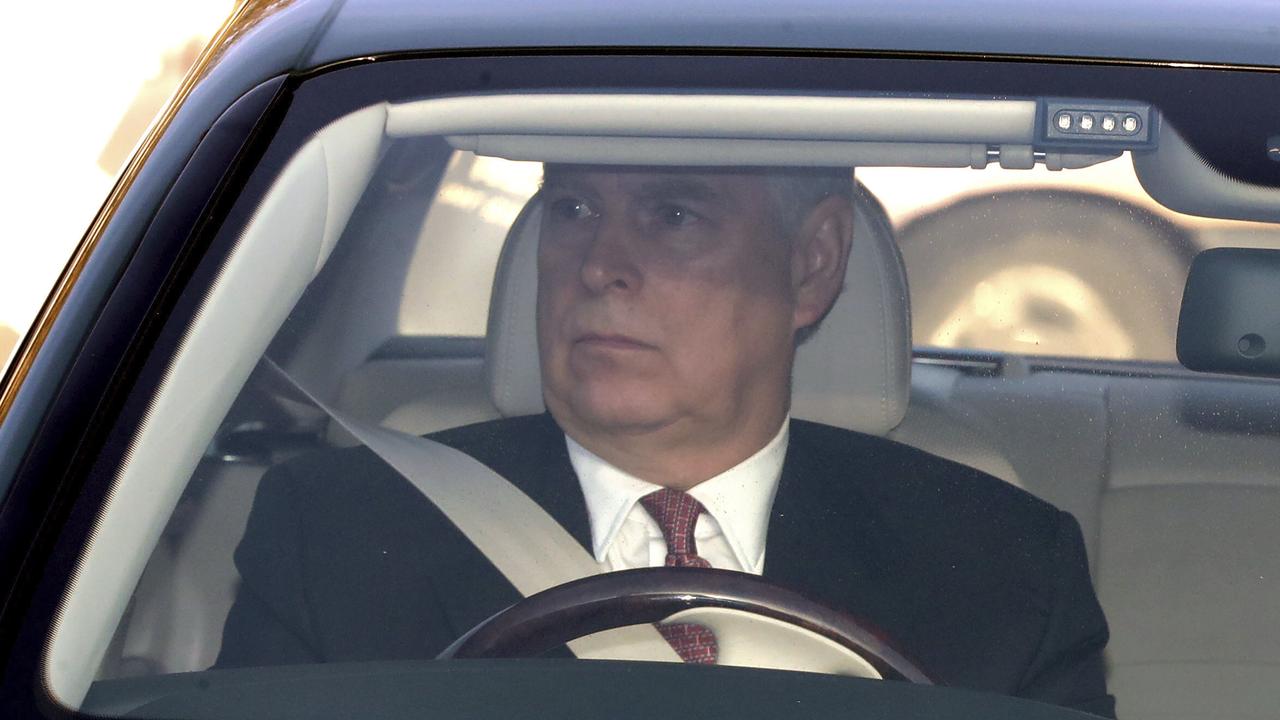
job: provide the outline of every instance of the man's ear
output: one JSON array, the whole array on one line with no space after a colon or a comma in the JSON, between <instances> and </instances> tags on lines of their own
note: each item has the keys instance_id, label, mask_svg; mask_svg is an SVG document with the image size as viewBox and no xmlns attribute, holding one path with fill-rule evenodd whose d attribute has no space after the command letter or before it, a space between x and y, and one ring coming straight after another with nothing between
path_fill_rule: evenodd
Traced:
<instances>
[{"instance_id":1,"label":"man's ear","mask_svg":"<svg viewBox=\"0 0 1280 720\"><path fill-rule=\"evenodd\" d=\"M795 330L806 328L818 322L829 310L842 290L853 233L853 210L851 202L847 198L831 196L816 205L806 218L792 242L791 255L792 284L795 300L793 324Z\"/></svg>"}]
</instances>

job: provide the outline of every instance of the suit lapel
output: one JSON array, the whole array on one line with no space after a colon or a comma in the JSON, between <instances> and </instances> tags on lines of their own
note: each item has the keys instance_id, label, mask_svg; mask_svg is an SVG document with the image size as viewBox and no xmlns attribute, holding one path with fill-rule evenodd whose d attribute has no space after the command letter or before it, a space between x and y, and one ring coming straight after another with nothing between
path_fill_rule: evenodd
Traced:
<instances>
[{"instance_id":1,"label":"suit lapel","mask_svg":"<svg viewBox=\"0 0 1280 720\"><path fill-rule=\"evenodd\" d=\"M764 577L774 583L797 591L815 601L858 615L868 611L890 568L892 546L877 510L869 504L861 486L869 480L860 467L833 467L822 460L830 454L814 446L801 423L793 423L791 437L769 526Z\"/></svg>"},{"instance_id":2,"label":"suit lapel","mask_svg":"<svg viewBox=\"0 0 1280 720\"><path fill-rule=\"evenodd\" d=\"M592 541L589 517L579 482L569 459L564 439L556 427L556 437L550 438L539 448L528 473L511 478L516 485L537 503L590 553L592 546Z\"/></svg>"}]
</instances>

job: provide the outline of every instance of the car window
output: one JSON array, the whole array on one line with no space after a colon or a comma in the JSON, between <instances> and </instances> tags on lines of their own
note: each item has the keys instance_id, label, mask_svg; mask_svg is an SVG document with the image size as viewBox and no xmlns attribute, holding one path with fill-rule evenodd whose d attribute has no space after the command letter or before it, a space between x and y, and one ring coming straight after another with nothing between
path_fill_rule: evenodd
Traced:
<instances>
[{"instance_id":1,"label":"car window","mask_svg":"<svg viewBox=\"0 0 1280 720\"><path fill-rule=\"evenodd\" d=\"M46 680L59 703L127 715L179 710L203 690L257 704L288 683L357 683L361 699L413 697L396 682L461 693L454 656L539 656L471 668L554 667L569 657L640 659L709 657L757 667L762 688L786 668L932 682L990 694L968 713L1009 697L1099 713L1154 717L1170 705L1262 707L1273 697L1280 650L1274 605L1277 393L1265 323L1235 287L1266 288L1279 242L1276 188L1223 174L1201 161L1181 176L1162 163L1203 133L1180 105L1151 101L1138 83L1114 81L1115 96L1064 99L1057 71L1111 78L1106 68L1047 69L1014 86L925 95L903 78L891 89L759 88L750 93L679 86L422 94L411 61L401 67L344 68L306 80L260 166L224 213L142 382L132 392L145 409L112 429L119 458L102 457L111 485L47 646ZM618 599L644 593L626 579L671 566L734 596L700 615L677 583L657 619ZM1139 116L1151 135L1044 143L1052 102L1081 117ZM576 607L578 639L519 600L593 572L613 584L549 599ZM374 98L364 73L382 72L414 89ZM1177 364L1189 347L1202 349L1199 372ZM1191 273L1211 273L1201 296L1186 291ZM1209 250L1228 249L1226 264L1202 271ZM603 635L615 612L635 634Z\"/></svg>"},{"instance_id":2,"label":"car window","mask_svg":"<svg viewBox=\"0 0 1280 720\"><path fill-rule=\"evenodd\" d=\"M542 171L538 163L516 162L459 151L451 157L445 176L423 224L421 238L409 266L398 329L401 334L409 336L453 336L482 337L486 331L488 294L492 286L492 274L507 231L528 199L536 192Z\"/></svg>"},{"instance_id":3,"label":"car window","mask_svg":"<svg viewBox=\"0 0 1280 720\"><path fill-rule=\"evenodd\" d=\"M917 345L1080 358L1174 362L1178 313L1185 276L1194 255L1205 248L1228 246L1274 246L1276 229L1268 224L1201 217L1174 212L1154 201L1142 188L1127 156L1075 171L1013 171L991 166L983 171L907 168L863 168L858 175L883 201L892 218L912 283L913 337Z\"/></svg>"},{"instance_id":4,"label":"car window","mask_svg":"<svg viewBox=\"0 0 1280 720\"><path fill-rule=\"evenodd\" d=\"M1174 341L1183 283L1192 257L1204 248L1237 246L1266 247L1276 244L1275 229L1267 224L1200 217L1171 211L1153 200L1141 188L1128 157L1119 158L1068 173L1038 167L1029 171L874 167L857 169L857 177L886 208L912 279L913 343L922 346L1094 359L1175 362ZM400 333L407 336L483 336L488 300L480 297L462 304L471 310L441 312L445 298L461 293L487 293L492 286L491 271L511 220L537 188L538 165L456 152L413 259L401 310ZM1109 258L1097 238L1131 237L1124 252ZM1135 285L1146 288L1143 296L1133 296ZM468 253L483 253L472 262Z\"/></svg>"}]
</instances>

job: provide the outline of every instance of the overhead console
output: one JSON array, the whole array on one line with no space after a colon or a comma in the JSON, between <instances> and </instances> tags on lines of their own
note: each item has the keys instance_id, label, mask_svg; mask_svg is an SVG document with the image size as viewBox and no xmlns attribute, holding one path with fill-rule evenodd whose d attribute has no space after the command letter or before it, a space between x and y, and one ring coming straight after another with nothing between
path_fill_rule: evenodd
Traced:
<instances>
[{"instance_id":1,"label":"overhead console","mask_svg":"<svg viewBox=\"0 0 1280 720\"><path fill-rule=\"evenodd\" d=\"M515 160L651 165L868 166L968 167L980 169L993 162L1010 169L1027 169L1039 162L1054 170L1083 167L1114 158L1126 149L1150 146L1136 137L1108 137L1096 142L1083 135L1046 142L1040 136L1043 103L1035 100L897 97L810 97L788 96L615 94L611 95L521 94L429 100L390 107L387 132L391 136L444 135L455 148ZM1141 138L1148 136L1149 121L1144 120Z\"/></svg>"},{"instance_id":2,"label":"overhead console","mask_svg":"<svg viewBox=\"0 0 1280 720\"><path fill-rule=\"evenodd\" d=\"M386 132L391 137L443 135L454 148L513 160L581 163L657 165L853 166L986 167L993 162L1007 169L1030 169L1039 164L1051 170L1082 168L1131 152L1139 180L1155 200L1180 213L1266 222L1280 220L1280 197L1274 189L1244 183L1215 172L1151 104L1120 100L1069 98L1007 99L871 96L804 96L689 94L611 94L535 93L429 99L389 106Z\"/></svg>"}]
</instances>

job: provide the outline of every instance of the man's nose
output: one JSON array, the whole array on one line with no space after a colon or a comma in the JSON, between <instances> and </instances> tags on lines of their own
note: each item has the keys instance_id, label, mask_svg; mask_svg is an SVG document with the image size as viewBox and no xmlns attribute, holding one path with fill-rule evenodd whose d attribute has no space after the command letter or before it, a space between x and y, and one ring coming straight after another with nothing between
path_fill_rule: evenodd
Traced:
<instances>
[{"instance_id":1,"label":"man's nose","mask_svg":"<svg viewBox=\"0 0 1280 720\"><path fill-rule=\"evenodd\" d=\"M635 247L631 229L625 221L603 219L598 223L587 249L581 268L582 281L592 292L601 293L612 291L634 291L639 289L643 278L634 255Z\"/></svg>"}]
</instances>

